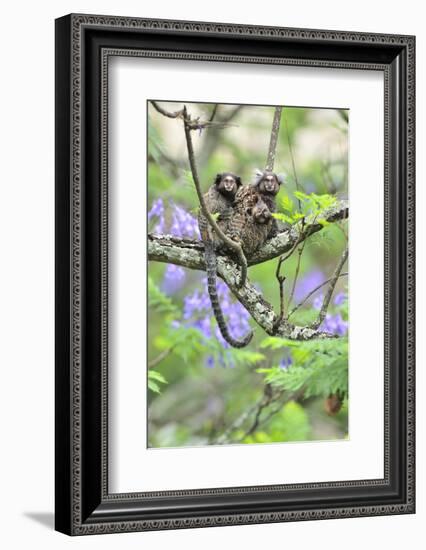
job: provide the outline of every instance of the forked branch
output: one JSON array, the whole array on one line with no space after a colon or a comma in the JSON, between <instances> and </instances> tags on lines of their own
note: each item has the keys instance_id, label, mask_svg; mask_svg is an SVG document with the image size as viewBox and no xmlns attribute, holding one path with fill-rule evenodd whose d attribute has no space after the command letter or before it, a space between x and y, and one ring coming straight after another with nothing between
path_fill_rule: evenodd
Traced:
<instances>
[{"instance_id":1,"label":"forked branch","mask_svg":"<svg viewBox=\"0 0 426 550\"><path fill-rule=\"evenodd\" d=\"M226 246L234 252L238 257L241 269L241 277L238 286L244 286L247 276L247 261L243 251L241 245L230 238L222 231L208 209L201 189L195 158L191 135L190 117L188 117L186 105L183 110L184 126L188 153L188 157L193 178L202 213L208 221L211 226Z\"/></svg>"},{"instance_id":2,"label":"forked branch","mask_svg":"<svg viewBox=\"0 0 426 550\"><path fill-rule=\"evenodd\" d=\"M324 321L331 298L338 279L341 273L343 267L348 257L348 247L346 247L336 267L323 301L318 317L314 322L310 325L312 329L316 330L321 324Z\"/></svg>"}]
</instances>

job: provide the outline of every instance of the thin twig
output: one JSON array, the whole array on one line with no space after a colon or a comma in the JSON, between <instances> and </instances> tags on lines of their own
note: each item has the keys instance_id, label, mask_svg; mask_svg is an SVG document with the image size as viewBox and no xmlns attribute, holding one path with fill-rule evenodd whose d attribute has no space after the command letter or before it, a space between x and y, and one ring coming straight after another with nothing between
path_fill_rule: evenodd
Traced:
<instances>
[{"instance_id":1,"label":"thin twig","mask_svg":"<svg viewBox=\"0 0 426 550\"><path fill-rule=\"evenodd\" d=\"M222 129L233 126L235 126L226 122L215 122L211 120L203 121L198 117L194 119L189 119L185 122L190 130L196 130L200 131L207 128L211 128ZM179 118L185 118L184 109L174 112L168 111L162 107L155 101L151 100L151 103L156 110L161 114L166 117L174 119Z\"/></svg>"},{"instance_id":2,"label":"thin twig","mask_svg":"<svg viewBox=\"0 0 426 550\"><path fill-rule=\"evenodd\" d=\"M256 411L257 405L251 407L239 416L220 436L212 441L212 444L225 444L231 442L230 436L234 430L238 429L252 413Z\"/></svg>"},{"instance_id":3,"label":"thin twig","mask_svg":"<svg viewBox=\"0 0 426 550\"><path fill-rule=\"evenodd\" d=\"M309 327L316 330L321 324L326 316L327 311L333 292L342 269L348 257L348 247L346 247L337 265L334 273L330 281L330 284L326 294L325 295L321 309L318 316L317 320L313 322Z\"/></svg>"},{"instance_id":4,"label":"thin twig","mask_svg":"<svg viewBox=\"0 0 426 550\"><path fill-rule=\"evenodd\" d=\"M204 140L199 151L197 160L199 168L203 168L212 157L219 143L220 132L210 131L205 134ZM229 126L229 124L238 114L243 109L244 105L238 105L231 109L224 110L221 108L217 109L214 119L216 123L220 123Z\"/></svg>"},{"instance_id":5,"label":"thin twig","mask_svg":"<svg viewBox=\"0 0 426 550\"><path fill-rule=\"evenodd\" d=\"M161 114L166 117L174 119L177 118L182 118L183 114L183 110L172 112L166 110L162 107L155 101L151 100L151 103L154 108Z\"/></svg>"},{"instance_id":6,"label":"thin twig","mask_svg":"<svg viewBox=\"0 0 426 550\"><path fill-rule=\"evenodd\" d=\"M281 266L283 262L283 257L280 257L277 264L276 275L278 282L279 286L280 306L280 312L278 318L277 316L276 325L280 324L284 318L285 314L284 295L284 285L286 278L285 276L280 274Z\"/></svg>"},{"instance_id":7,"label":"thin twig","mask_svg":"<svg viewBox=\"0 0 426 550\"><path fill-rule=\"evenodd\" d=\"M225 123L229 123L244 107L244 105L237 105L235 108L229 111L220 117L220 122Z\"/></svg>"},{"instance_id":8,"label":"thin twig","mask_svg":"<svg viewBox=\"0 0 426 550\"><path fill-rule=\"evenodd\" d=\"M216 103L213 108L210 118L209 117L209 122L212 122L215 117L216 114L218 109L218 104Z\"/></svg>"},{"instance_id":9,"label":"thin twig","mask_svg":"<svg viewBox=\"0 0 426 550\"><path fill-rule=\"evenodd\" d=\"M295 163L293 151L289 133L288 126L287 118L288 117L284 116L284 120L286 129L287 141L292 164L292 168L296 186L297 191L300 191L300 189ZM299 211L301 212L301 203L300 199L296 199L298 200ZM304 217L302 220L302 226L304 223Z\"/></svg>"},{"instance_id":10,"label":"thin twig","mask_svg":"<svg viewBox=\"0 0 426 550\"><path fill-rule=\"evenodd\" d=\"M349 123L349 117L346 110L344 109L338 109L337 111L340 116L344 122Z\"/></svg>"},{"instance_id":11,"label":"thin twig","mask_svg":"<svg viewBox=\"0 0 426 550\"><path fill-rule=\"evenodd\" d=\"M276 107L275 109L271 133L267 159L266 166L266 171L272 172L274 168L275 158L280 126L281 118L282 107Z\"/></svg>"},{"instance_id":12,"label":"thin twig","mask_svg":"<svg viewBox=\"0 0 426 550\"><path fill-rule=\"evenodd\" d=\"M330 278L325 281L319 285L307 294L304 299L295 306L289 313L287 318L290 318L294 313L297 310L305 304L307 300L321 288L331 281L333 279L331 278ZM343 277L348 275L348 271L344 273L340 273L339 277Z\"/></svg>"},{"instance_id":13,"label":"thin twig","mask_svg":"<svg viewBox=\"0 0 426 550\"><path fill-rule=\"evenodd\" d=\"M148 363L148 369L150 369L154 367L160 363L162 361L173 351L173 347L171 347L164 350L156 357L149 362Z\"/></svg>"},{"instance_id":14,"label":"thin twig","mask_svg":"<svg viewBox=\"0 0 426 550\"><path fill-rule=\"evenodd\" d=\"M190 127L186 106L184 106L183 112L185 135L187 144L188 156L194 183L200 204L202 213L208 221L219 237L229 248L235 252L238 257L241 270L241 277L239 283L240 288L245 284L247 277L247 261L243 251L241 245L236 242L224 234L209 211L205 202L203 194L201 190L192 142Z\"/></svg>"},{"instance_id":15,"label":"thin twig","mask_svg":"<svg viewBox=\"0 0 426 550\"><path fill-rule=\"evenodd\" d=\"M305 239L303 242L302 246L298 249L298 255L296 268L294 277L291 291L287 304L287 309L289 309L289 307L293 299L296 286L300 270L301 260L306 244L307 240Z\"/></svg>"},{"instance_id":16,"label":"thin twig","mask_svg":"<svg viewBox=\"0 0 426 550\"><path fill-rule=\"evenodd\" d=\"M272 393L272 387L267 382L264 387L263 397L258 405L257 409L252 425L249 427L241 438L241 441L255 432L259 424L260 418L262 411L266 408L275 400Z\"/></svg>"},{"instance_id":17,"label":"thin twig","mask_svg":"<svg viewBox=\"0 0 426 550\"><path fill-rule=\"evenodd\" d=\"M280 304L280 313L275 322L275 326L278 327L284 319L285 317L284 292L284 285L286 278L285 276L281 275L281 267L284 262L293 254L298 245L304 238L303 233L301 231L294 245L289 252L285 256L281 255L277 263L277 267L275 275L278 281L279 286Z\"/></svg>"}]
</instances>

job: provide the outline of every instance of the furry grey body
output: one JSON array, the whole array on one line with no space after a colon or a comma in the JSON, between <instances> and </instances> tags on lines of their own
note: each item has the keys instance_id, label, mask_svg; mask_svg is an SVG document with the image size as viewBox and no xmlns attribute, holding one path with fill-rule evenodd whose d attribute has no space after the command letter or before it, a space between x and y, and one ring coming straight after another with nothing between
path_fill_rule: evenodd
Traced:
<instances>
[{"instance_id":1,"label":"furry grey body","mask_svg":"<svg viewBox=\"0 0 426 550\"><path fill-rule=\"evenodd\" d=\"M280 186L284 180L282 176L270 171L257 171L254 181L252 185L261 195L264 201L268 207L271 213L276 212L276 197L280 189ZM268 237L269 238L276 236L279 232L279 228L277 220L273 219Z\"/></svg>"},{"instance_id":2,"label":"furry grey body","mask_svg":"<svg viewBox=\"0 0 426 550\"><path fill-rule=\"evenodd\" d=\"M205 216L200 211L198 220L201 236L204 243L208 291L214 314L220 331L225 341L233 347L238 348L245 347L252 340L253 333L249 332L242 340L237 340L232 337L229 332L218 297L216 276L217 272L217 266L216 249L221 243L220 239L216 233L210 226ZM238 189L242 184L239 177L231 173L225 173L217 175L214 183L204 195L204 199L208 210L211 214L218 214L217 223L224 232L227 232L228 225L232 216L233 210L232 206Z\"/></svg>"},{"instance_id":3,"label":"furry grey body","mask_svg":"<svg viewBox=\"0 0 426 550\"><path fill-rule=\"evenodd\" d=\"M234 240L240 243L246 256L249 257L261 246L266 242L273 224L273 218L266 202L261 193L258 192L254 186L247 185L239 188L235 197L232 216L227 223L226 233Z\"/></svg>"}]
</instances>

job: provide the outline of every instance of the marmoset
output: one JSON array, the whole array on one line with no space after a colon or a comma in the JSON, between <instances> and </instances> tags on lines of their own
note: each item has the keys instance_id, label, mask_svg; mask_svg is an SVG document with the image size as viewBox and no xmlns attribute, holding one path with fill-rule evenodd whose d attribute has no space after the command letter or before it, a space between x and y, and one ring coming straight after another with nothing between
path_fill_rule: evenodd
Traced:
<instances>
[{"instance_id":1,"label":"marmoset","mask_svg":"<svg viewBox=\"0 0 426 550\"><path fill-rule=\"evenodd\" d=\"M219 223L227 216L229 217L234 199L238 189L242 184L241 178L233 173L227 172L216 175L214 182L208 190L203 196L208 211L212 214L219 214L216 221ZM201 210L199 211L198 222L201 235L203 241L211 240L217 243L219 238L209 224Z\"/></svg>"},{"instance_id":2,"label":"marmoset","mask_svg":"<svg viewBox=\"0 0 426 550\"><path fill-rule=\"evenodd\" d=\"M205 257L208 291L214 314L220 331L224 339L233 347L239 348L244 347L249 343L253 335L252 331L242 340L235 340L230 334L218 299L216 278L217 268L216 248L223 243L200 210L198 219L199 227L205 250ZM217 175L213 184L204 195L204 199L208 210L211 214L218 214L216 222L225 234L233 214L233 201L238 190L242 185L241 178L233 173L227 172Z\"/></svg>"},{"instance_id":3,"label":"marmoset","mask_svg":"<svg viewBox=\"0 0 426 550\"><path fill-rule=\"evenodd\" d=\"M233 206L233 213L227 225L226 231L228 236L240 244L246 256L249 257L261 246L265 243L271 230L274 219L262 193L261 193L252 185L241 186L236 194Z\"/></svg>"},{"instance_id":4,"label":"marmoset","mask_svg":"<svg viewBox=\"0 0 426 550\"><path fill-rule=\"evenodd\" d=\"M283 176L278 175L271 171L263 171L257 170L255 176L252 186L261 194L264 201L268 207L271 213L276 212L276 196L280 190L280 186L283 182ZM268 239L278 234L279 230L277 220L273 219L268 237Z\"/></svg>"}]
</instances>

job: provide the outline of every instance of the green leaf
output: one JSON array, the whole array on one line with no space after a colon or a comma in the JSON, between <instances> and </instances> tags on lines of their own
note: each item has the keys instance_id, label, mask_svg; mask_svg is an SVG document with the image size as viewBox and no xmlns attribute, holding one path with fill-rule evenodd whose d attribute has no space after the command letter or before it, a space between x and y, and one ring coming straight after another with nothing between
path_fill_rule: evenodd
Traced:
<instances>
[{"instance_id":1,"label":"green leaf","mask_svg":"<svg viewBox=\"0 0 426 550\"><path fill-rule=\"evenodd\" d=\"M294 191L293 194L295 197L303 202L304 201L310 201L311 199L311 195L308 195L300 191Z\"/></svg>"},{"instance_id":2,"label":"green leaf","mask_svg":"<svg viewBox=\"0 0 426 550\"><path fill-rule=\"evenodd\" d=\"M235 366L253 366L265 360L265 355L259 352L250 351L248 350L238 349L234 349L230 350L230 353Z\"/></svg>"},{"instance_id":3,"label":"green leaf","mask_svg":"<svg viewBox=\"0 0 426 550\"><path fill-rule=\"evenodd\" d=\"M153 370L154 369L149 369L148 372L148 378L151 379L156 380L162 383L167 384L167 382L163 375L157 371Z\"/></svg>"},{"instance_id":4,"label":"green leaf","mask_svg":"<svg viewBox=\"0 0 426 550\"><path fill-rule=\"evenodd\" d=\"M283 390L295 392L303 389L305 398L316 396L326 397L333 393L340 392L344 397L348 393L348 343L347 338L342 338L297 342L271 337L264 340L260 345L271 349L290 348L293 364L286 371L277 366L270 369L258 369L258 372L265 376L265 381Z\"/></svg>"},{"instance_id":5,"label":"green leaf","mask_svg":"<svg viewBox=\"0 0 426 550\"><path fill-rule=\"evenodd\" d=\"M157 383L152 380L148 379L148 388L155 393L160 394L161 392L160 388Z\"/></svg>"},{"instance_id":6,"label":"green leaf","mask_svg":"<svg viewBox=\"0 0 426 550\"><path fill-rule=\"evenodd\" d=\"M165 314L169 314L169 317L176 318L180 314L179 310L176 305L174 305L171 299L160 290L151 277L148 277L148 303L149 307L155 310L160 313Z\"/></svg>"},{"instance_id":7,"label":"green leaf","mask_svg":"<svg viewBox=\"0 0 426 550\"><path fill-rule=\"evenodd\" d=\"M271 336L266 338L261 342L259 347L262 349L267 348L275 350L275 349L279 349L284 348L288 346L288 340L282 338L276 337Z\"/></svg>"},{"instance_id":8,"label":"green leaf","mask_svg":"<svg viewBox=\"0 0 426 550\"><path fill-rule=\"evenodd\" d=\"M293 212L294 208L294 204L290 197L287 195L283 195L285 196L282 196L279 203L282 210L286 211L286 212L291 214Z\"/></svg>"},{"instance_id":9,"label":"green leaf","mask_svg":"<svg viewBox=\"0 0 426 550\"><path fill-rule=\"evenodd\" d=\"M283 213L272 213L272 216L276 219L280 221L287 222L285 223L293 224L295 220L294 217L287 215Z\"/></svg>"}]
</instances>

